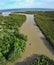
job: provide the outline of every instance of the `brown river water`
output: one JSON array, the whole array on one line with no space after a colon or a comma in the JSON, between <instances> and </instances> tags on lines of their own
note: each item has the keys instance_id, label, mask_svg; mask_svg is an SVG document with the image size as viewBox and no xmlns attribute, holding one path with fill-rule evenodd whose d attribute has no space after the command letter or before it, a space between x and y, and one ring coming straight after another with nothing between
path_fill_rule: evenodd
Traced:
<instances>
[{"instance_id":1,"label":"brown river water","mask_svg":"<svg viewBox=\"0 0 54 65\"><path fill-rule=\"evenodd\" d=\"M26 65L31 62L32 62L32 61L36 56L36 54L43 54L54 60L54 52L50 45L49 45L48 41L47 41L42 33L36 25L34 21L34 15L27 14L23 14L27 16L27 20L26 21L22 26L20 29L20 32L28 36L28 40L26 46L25 51L22 55L22 57L17 60L13 63L12 64L10 63L6 64L9 65Z\"/></svg>"}]
</instances>

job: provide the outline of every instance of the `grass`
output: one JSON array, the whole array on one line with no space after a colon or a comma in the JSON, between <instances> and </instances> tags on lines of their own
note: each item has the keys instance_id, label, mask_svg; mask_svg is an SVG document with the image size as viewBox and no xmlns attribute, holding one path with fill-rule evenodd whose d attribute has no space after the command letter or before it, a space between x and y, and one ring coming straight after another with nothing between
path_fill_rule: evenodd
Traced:
<instances>
[{"instance_id":1,"label":"grass","mask_svg":"<svg viewBox=\"0 0 54 65\"><path fill-rule=\"evenodd\" d=\"M0 15L0 65L6 65L6 61L14 62L15 60L21 56L21 54L25 49L27 38L28 37L23 34L19 33L19 29L25 21L26 20L26 16L24 15L15 14L11 14L8 16L4 16Z\"/></svg>"},{"instance_id":2,"label":"grass","mask_svg":"<svg viewBox=\"0 0 54 65\"><path fill-rule=\"evenodd\" d=\"M38 55L36 59L31 63L28 65L54 65L54 61L50 59L46 56L42 55Z\"/></svg>"},{"instance_id":3,"label":"grass","mask_svg":"<svg viewBox=\"0 0 54 65\"><path fill-rule=\"evenodd\" d=\"M45 36L46 38L54 48L54 14L53 16L54 12L42 12L44 13L40 12L37 14L37 17L35 14L34 18L36 23L39 27Z\"/></svg>"}]
</instances>

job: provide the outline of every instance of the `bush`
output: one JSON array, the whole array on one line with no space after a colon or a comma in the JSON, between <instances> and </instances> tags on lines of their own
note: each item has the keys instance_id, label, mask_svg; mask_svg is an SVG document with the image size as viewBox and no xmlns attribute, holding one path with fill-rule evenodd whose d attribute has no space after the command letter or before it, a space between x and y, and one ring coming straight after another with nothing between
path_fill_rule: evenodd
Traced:
<instances>
[{"instance_id":1,"label":"bush","mask_svg":"<svg viewBox=\"0 0 54 65\"><path fill-rule=\"evenodd\" d=\"M54 61L50 59L46 56L42 55L40 55L33 61L34 62L28 65L54 65Z\"/></svg>"},{"instance_id":2,"label":"bush","mask_svg":"<svg viewBox=\"0 0 54 65\"><path fill-rule=\"evenodd\" d=\"M45 36L48 41L50 42L53 47L54 47L54 26L53 17L54 12L50 12L50 13L48 12L42 12L44 13L40 12L37 14L37 17L35 14L34 18L35 16L35 21ZM50 14L52 13L53 13L53 14ZM41 15L41 13L42 13L42 14ZM49 13L49 14L48 15L48 13Z\"/></svg>"},{"instance_id":3,"label":"bush","mask_svg":"<svg viewBox=\"0 0 54 65\"><path fill-rule=\"evenodd\" d=\"M26 44L27 36L23 35L25 34L20 34L19 31L19 26L20 28L25 21L26 20L26 16L25 15L11 14L9 15L11 16L5 16L7 17L0 16L0 53L1 51L0 56L0 65L5 65L6 64L6 60L9 60L10 62L14 62L15 60L21 56L21 54L25 49ZM2 30L1 31L1 29L2 29Z\"/></svg>"},{"instance_id":4,"label":"bush","mask_svg":"<svg viewBox=\"0 0 54 65\"><path fill-rule=\"evenodd\" d=\"M7 62L5 58L2 53L1 51L0 53L0 65L6 65L6 61Z\"/></svg>"}]
</instances>

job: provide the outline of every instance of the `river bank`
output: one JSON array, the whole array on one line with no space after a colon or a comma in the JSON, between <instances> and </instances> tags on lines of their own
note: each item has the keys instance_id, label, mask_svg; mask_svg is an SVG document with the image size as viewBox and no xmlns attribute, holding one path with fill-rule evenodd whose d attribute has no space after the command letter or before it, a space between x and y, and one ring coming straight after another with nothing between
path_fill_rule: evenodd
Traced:
<instances>
[{"instance_id":1,"label":"river bank","mask_svg":"<svg viewBox=\"0 0 54 65\"><path fill-rule=\"evenodd\" d=\"M16 60L16 62L12 64L10 63L7 64L10 65L26 65L30 60L31 62L33 58L34 59L36 54L43 54L49 57L49 58L54 60L54 54L51 52L52 50L48 48L49 46L47 48L46 43L48 45L49 44L47 40L46 40L44 36L36 25L35 26L34 19L34 15L26 14L25 15L27 16L27 20L26 21L22 26L20 29L20 32L28 36L28 39L25 51L22 55L22 57L20 59ZM24 61L25 63L23 63ZM31 58L30 59L30 57L31 57ZM25 61L26 61L27 62L25 62Z\"/></svg>"}]
</instances>

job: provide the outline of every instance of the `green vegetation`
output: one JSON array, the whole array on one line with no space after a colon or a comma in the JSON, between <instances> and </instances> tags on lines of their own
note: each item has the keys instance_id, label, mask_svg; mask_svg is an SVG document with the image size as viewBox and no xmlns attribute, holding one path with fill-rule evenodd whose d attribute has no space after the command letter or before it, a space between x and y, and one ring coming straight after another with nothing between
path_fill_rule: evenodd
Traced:
<instances>
[{"instance_id":1,"label":"green vegetation","mask_svg":"<svg viewBox=\"0 0 54 65\"><path fill-rule=\"evenodd\" d=\"M1 11L0 13L1 15Z\"/></svg>"},{"instance_id":2,"label":"green vegetation","mask_svg":"<svg viewBox=\"0 0 54 65\"><path fill-rule=\"evenodd\" d=\"M14 62L16 59L21 57L21 53L25 51L26 43L27 39L27 35L26 37L25 35L20 33L19 30L19 29L25 21L26 20L26 16L25 15L21 15L14 13L16 14L12 13L14 14L10 14L10 15L5 17L1 15L0 16L0 65L6 65L6 63L7 61ZM32 14L30 13L35 14L34 19L35 17L35 21L46 37L46 39L50 41L51 44L54 48L54 12L28 12L26 13ZM35 59L33 63L29 64L32 65L54 65L54 61L50 59L46 56L42 55L39 56Z\"/></svg>"},{"instance_id":3,"label":"green vegetation","mask_svg":"<svg viewBox=\"0 0 54 65\"><path fill-rule=\"evenodd\" d=\"M28 37L23 34L19 33L19 26L20 28L25 21L26 20L26 16L25 15L11 14L9 15L11 16L5 16L7 17L0 16L0 65L6 65L7 60L8 61L13 62L18 58L20 57L22 52L24 52L26 44L27 38Z\"/></svg>"},{"instance_id":4,"label":"green vegetation","mask_svg":"<svg viewBox=\"0 0 54 65\"><path fill-rule=\"evenodd\" d=\"M27 11L25 12L21 12L19 13L30 14L36 14L38 12L36 11ZM16 13L18 13L17 11Z\"/></svg>"},{"instance_id":5,"label":"green vegetation","mask_svg":"<svg viewBox=\"0 0 54 65\"><path fill-rule=\"evenodd\" d=\"M37 56L37 58L33 61L34 62L28 65L54 65L54 61L50 59L46 56L42 55L41 55Z\"/></svg>"},{"instance_id":6,"label":"green vegetation","mask_svg":"<svg viewBox=\"0 0 54 65\"><path fill-rule=\"evenodd\" d=\"M1 51L0 53L0 65L6 65L6 60Z\"/></svg>"},{"instance_id":7,"label":"green vegetation","mask_svg":"<svg viewBox=\"0 0 54 65\"><path fill-rule=\"evenodd\" d=\"M44 34L46 38L54 48L54 12L37 12L34 17L35 19L35 21Z\"/></svg>"}]
</instances>

